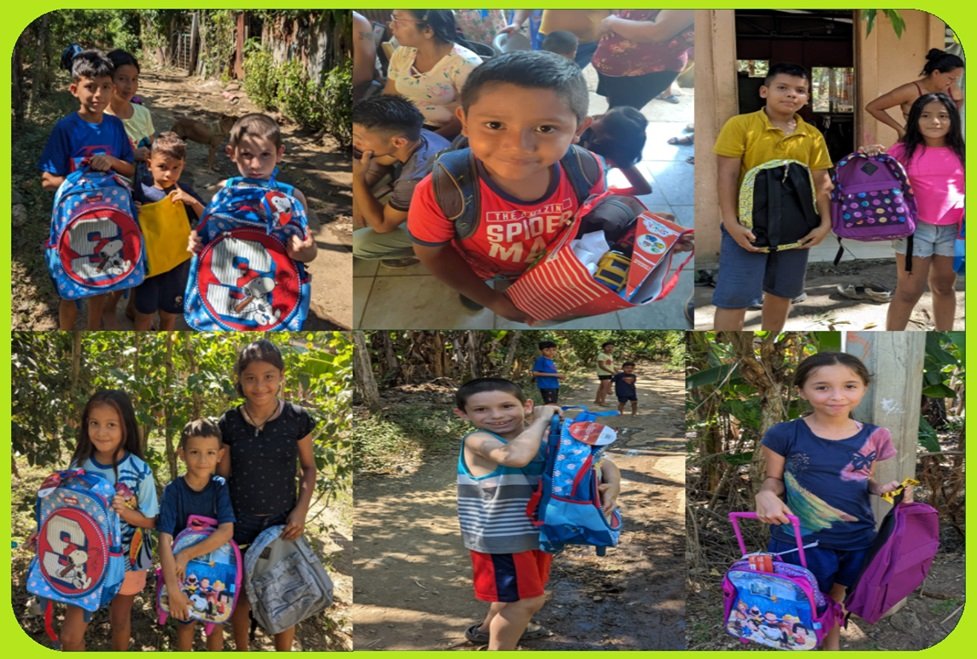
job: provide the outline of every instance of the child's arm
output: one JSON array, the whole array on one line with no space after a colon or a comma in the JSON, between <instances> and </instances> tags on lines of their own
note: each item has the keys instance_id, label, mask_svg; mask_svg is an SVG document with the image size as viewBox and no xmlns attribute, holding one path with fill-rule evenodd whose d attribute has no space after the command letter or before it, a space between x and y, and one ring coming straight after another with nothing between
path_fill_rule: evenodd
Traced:
<instances>
[{"instance_id":1,"label":"child's arm","mask_svg":"<svg viewBox=\"0 0 977 659\"><path fill-rule=\"evenodd\" d=\"M545 405L534 408L532 422L517 437L505 443L488 433L477 432L468 436L465 441L465 447L477 456L497 465L519 468L526 466L535 458L554 414L562 415L562 409L557 405Z\"/></svg>"},{"instance_id":2,"label":"child's arm","mask_svg":"<svg viewBox=\"0 0 977 659\"><path fill-rule=\"evenodd\" d=\"M173 536L168 533L160 533L159 540L159 553L164 582L166 586L170 613L176 619L186 622L189 618L189 600L180 588L180 578L177 571L176 561L172 551Z\"/></svg>"},{"instance_id":3,"label":"child's arm","mask_svg":"<svg viewBox=\"0 0 977 659\"><path fill-rule=\"evenodd\" d=\"M639 195L651 194L653 189L635 165L618 168L628 181L631 187L627 189L619 190L620 194Z\"/></svg>"},{"instance_id":4,"label":"child's arm","mask_svg":"<svg viewBox=\"0 0 977 659\"><path fill-rule=\"evenodd\" d=\"M423 265L439 280L468 298L507 319L519 322L530 323L530 317L515 306L508 297L486 285L474 272L471 267L451 245L431 246L414 243L414 252Z\"/></svg>"},{"instance_id":5,"label":"child's arm","mask_svg":"<svg viewBox=\"0 0 977 659\"><path fill-rule=\"evenodd\" d=\"M812 170L812 175L816 190L817 206L821 221L819 226L800 239L800 244L805 248L812 248L824 240L830 232L831 226L830 194L833 187L828 170Z\"/></svg>"},{"instance_id":6,"label":"child's arm","mask_svg":"<svg viewBox=\"0 0 977 659\"><path fill-rule=\"evenodd\" d=\"M315 259L317 254L317 247L310 231L304 239L293 235L289 241L287 247L287 253L293 259L300 262L307 263ZM296 188L294 192L295 197L301 202L306 211L307 216L311 224L315 216L306 199L303 193Z\"/></svg>"},{"instance_id":7,"label":"child's arm","mask_svg":"<svg viewBox=\"0 0 977 659\"><path fill-rule=\"evenodd\" d=\"M192 209L198 218L202 217L204 208L204 204L198 199L177 185L174 190L171 191L168 196L171 202L181 202Z\"/></svg>"},{"instance_id":8,"label":"child's arm","mask_svg":"<svg viewBox=\"0 0 977 659\"><path fill-rule=\"evenodd\" d=\"M66 177L53 174L49 172L42 172L42 188L45 190L52 191L57 190L64 181Z\"/></svg>"},{"instance_id":9,"label":"child's arm","mask_svg":"<svg viewBox=\"0 0 977 659\"><path fill-rule=\"evenodd\" d=\"M757 240L755 234L748 228L739 223L738 218L737 205L739 172L742 164L741 158L717 156L718 164L718 172L717 181L719 198L721 221L724 228L740 247L749 252L758 252L763 251L752 244Z\"/></svg>"},{"instance_id":10,"label":"child's arm","mask_svg":"<svg viewBox=\"0 0 977 659\"><path fill-rule=\"evenodd\" d=\"M316 480L316 468L313 451L311 434L299 440L298 445L299 460L301 472L299 496L295 507L289 514L281 536L286 539L297 539L304 531L305 521L310 507Z\"/></svg>"},{"instance_id":11,"label":"child's arm","mask_svg":"<svg viewBox=\"0 0 977 659\"><path fill-rule=\"evenodd\" d=\"M620 494L621 488L621 474L619 468L606 456L601 459L600 466L601 483L597 486L601 496L603 514L607 516L611 514L616 506L616 502Z\"/></svg>"},{"instance_id":12,"label":"child's arm","mask_svg":"<svg viewBox=\"0 0 977 659\"><path fill-rule=\"evenodd\" d=\"M176 575L181 578L185 575L186 568L190 560L197 557L208 553L216 549L229 542L233 536L233 523L226 522L219 525L213 533L203 540L181 551L174 556L176 571Z\"/></svg>"},{"instance_id":13,"label":"child's arm","mask_svg":"<svg viewBox=\"0 0 977 659\"><path fill-rule=\"evenodd\" d=\"M135 172L135 168L134 164L107 154L101 154L90 157L89 166L96 171L106 171L113 170L122 175L131 178Z\"/></svg>"},{"instance_id":14,"label":"child's arm","mask_svg":"<svg viewBox=\"0 0 977 659\"><path fill-rule=\"evenodd\" d=\"M786 517L793 514L781 497L786 492L783 480L785 461L785 457L764 445L763 450L766 467L766 476L756 497L756 512L761 522L769 524L788 524L790 520Z\"/></svg>"}]
</instances>

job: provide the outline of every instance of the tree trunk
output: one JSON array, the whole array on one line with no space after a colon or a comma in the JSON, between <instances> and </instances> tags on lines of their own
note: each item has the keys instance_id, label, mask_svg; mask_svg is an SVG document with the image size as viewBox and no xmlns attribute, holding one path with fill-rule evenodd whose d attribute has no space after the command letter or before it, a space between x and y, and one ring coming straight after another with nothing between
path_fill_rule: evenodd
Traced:
<instances>
[{"instance_id":1,"label":"tree trunk","mask_svg":"<svg viewBox=\"0 0 977 659\"><path fill-rule=\"evenodd\" d=\"M381 341L381 347L385 362L385 367L383 380L389 384L393 384L402 382L404 377L401 368L401 364L396 351L393 340L391 338L389 332L383 331L378 333Z\"/></svg>"},{"instance_id":2,"label":"tree trunk","mask_svg":"<svg viewBox=\"0 0 977 659\"><path fill-rule=\"evenodd\" d=\"M19 127L22 124L25 112L25 105L23 97L23 69L20 51L20 39L15 43L11 65L11 92L14 120L14 124Z\"/></svg>"},{"instance_id":3,"label":"tree trunk","mask_svg":"<svg viewBox=\"0 0 977 659\"><path fill-rule=\"evenodd\" d=\"M164 396L163 407L164 412L162 429L165 441L165 451L167 463L170 469L171 481L179 475L172 427L171 414L173 401L171 396ZM166 355L164 364L165 381L169 387L174 381L173 350L176 336L174 332L166 332Z\"/></svg>"},{"instance_id":4,"label":"tree trunk","mask_svg":"<svg viewBox=\"0 0 977 659\"><path fill-rule=\"evenodd\" d=\"M444 339L439 331L435 331L429 338L429 342L431 353L431 360L433 368L432 375L436 378L444 378L446 373L445 366L445 362Z\"/></svg>"},{"instance_id":5,"label":"tree trunk","mask_svg":"<svg viewBox=\"0 0 977 659\"><path fill-rule=\"evenodd\" d=\"M371 411L379 411L381 407L380 396L372 368L372 363L363 331L352 332L354 344L354 373L356 385L360 392L364 402Z\"/></svg>"},{"instance_id":6,"label":"tree trunk","mask_svg":"<svg viewBox=\"0 0 977 659\"><path fill-rule=\"evenodd\" d=\"M513 366L518 350L519 341L522 333L522 330L511 330L508 337L506 354L503 362L501 374L504 378L511 379Z\"/></svg>"}]
</instances>

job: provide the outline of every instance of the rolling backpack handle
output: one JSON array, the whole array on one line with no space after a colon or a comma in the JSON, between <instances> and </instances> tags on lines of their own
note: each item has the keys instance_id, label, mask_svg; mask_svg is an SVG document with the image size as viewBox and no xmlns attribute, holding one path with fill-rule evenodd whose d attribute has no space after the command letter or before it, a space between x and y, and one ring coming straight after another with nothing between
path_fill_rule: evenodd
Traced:
<instances>
[{"instance_id":1,"label":"rolling backpack handle","mask_svg":"<svg viewBox=\"0 0 977 659\"><path fill-rule=\"evenodd\" d=\"M759 519L757 513L753 512L729 512L728 517L733 527L742 557L748 554L745 543L739 524L739 519ZM800 521L795 515L787 515L792 525L797 546L797 550L799 553L801 565L806 568L807 564L804 550L803 541L800 530Z\"/></svg>"}]
</instances>

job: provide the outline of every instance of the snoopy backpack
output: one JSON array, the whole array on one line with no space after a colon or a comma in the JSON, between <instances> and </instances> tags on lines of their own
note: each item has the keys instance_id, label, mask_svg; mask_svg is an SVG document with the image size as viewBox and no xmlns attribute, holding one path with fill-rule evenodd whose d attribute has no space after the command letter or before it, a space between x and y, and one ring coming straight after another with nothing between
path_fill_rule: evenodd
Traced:
<instances>
[{"instance_id":1,"label":"snoopy backpack","mask_svg":"<svg viewBox=\"0 0 977 659\"><path fill-rule=\"evenodd\" d=\"M308 233L306 210L296 196L293 186L273 180L259 181L239 177L230 179L206 207L196 231L203 244L202 250L193 257L186 290L184 310L187 323L192 329L253 331L300 330L307 316L310 302L310 278L303 265L287 255L286 246L293 235L305 240Z\"/></svg>"},{"instance_id":2,"label":"snoopy backpack","mask_svg":"<svg viewBox=\"0 0 977 659\"><path fill-rule=\"evenodd\" d=\"M116 489L100 475L78 469L56 472L47 478L38 491L36 509L38 527L37 552L28 569L27 591L47 601L44 626L52 640L58 640L53 628L53 602L62 602L92 612L107 605L119 590L124 576L126 560L123 554L120 518L111 506Z\"/></svg>"},{"instance_id":3,"label":"snoopy backpack","mask_svg":"<svg viewBox=\"0 0 977 659\"><path fill-rule=\"evenodd\" d=\"M131 288L142 283L146 273L143 237L136 219L130 188L125 180L116 173L94 171L86 166L69 174L56 192L53 205L50 232L45 251L48 268L60 298L72 300L100 295L111 291Z\"/></svg>"}]
</instances>

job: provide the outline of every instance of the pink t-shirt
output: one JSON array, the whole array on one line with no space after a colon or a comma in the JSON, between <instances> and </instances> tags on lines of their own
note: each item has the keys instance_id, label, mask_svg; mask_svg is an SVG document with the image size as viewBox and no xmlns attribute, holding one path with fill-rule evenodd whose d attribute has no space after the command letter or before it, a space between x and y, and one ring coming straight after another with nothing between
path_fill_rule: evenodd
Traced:
<instances>
[{"instance_id":1,"label":"pink t-shirt","mask_svg":"<svg viewBox=\"0 0 977 659\"><path fill-rule=\"evenodd\" d=\"M414 241L422 245L437 246L452 243L476 274L484 279L497 275L517 275L522 273L568 225L578 206L572 183L558 162L552 166L553 176L548 190L540 199L527 202L513 198L493 185L480 162L477 167L481 211L474 234L462 239L456 237L454 223L445 217L434 197L431 174L427 176L417 185L408 214L408 230ZM602 176L591 190L591 194L603 192L605 184Z\"/></svg>"},{"instance_id":2,"label":"pink t-shirt","mask_svg":"<svg viewBox=\"0 0 977 659\"><path fill-rule=\"evenodd\" d=\"M920 145L916 149L910 163L905 163L905 145L899 142L888 149L888 153L901 162L906 169L915 197L920 221L935 225L949 225L961 223L964 215L965 183L964 167L958 156L948 147L928 147Z\"/></svg>"}]
</instances>

